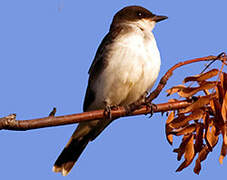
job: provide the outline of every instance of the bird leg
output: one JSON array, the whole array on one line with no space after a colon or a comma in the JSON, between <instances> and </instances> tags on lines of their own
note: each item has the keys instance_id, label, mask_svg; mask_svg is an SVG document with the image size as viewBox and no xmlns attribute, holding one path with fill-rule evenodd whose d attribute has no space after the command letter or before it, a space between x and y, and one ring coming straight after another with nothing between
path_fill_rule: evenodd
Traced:
<instances>
[{"instance_id":1,"label":"bird leg","mask_svg":"<svg viewBox=\"0 0 227 180\"><path fill-rule=\"evenodd\" d=\"M111 106L110 105L106 105L104 111L104 119L112 119L111 108Z\"/></svg>"},{"instance_id":2,"label":"bird leg","mask_svg":"<svg viewBox=\"0 0 227 180\"><path fill-rule=\"evenodd\" d=\"M105 121L107 119L112 119L112 117L111 110L115 110L118 109L119 106L117 105L108 105L106 101L104 101L105 106L104 113L104 117Z\"/></svg>"},{"instance_id":3,"label":"bird leg","mask_svg":"<svg viewBox=\"0 0 227 180\"><path fill-rule=\"evenodd\" d=\"M157 105L151 102L146 102L145 107L146 105L147 111L149 108L150 112L149 113L145 113L147 114L145 115L150 114L149 118L151 118L152 117L154 113L154 109L157 109Z\"/></svg>"}]
</instances>

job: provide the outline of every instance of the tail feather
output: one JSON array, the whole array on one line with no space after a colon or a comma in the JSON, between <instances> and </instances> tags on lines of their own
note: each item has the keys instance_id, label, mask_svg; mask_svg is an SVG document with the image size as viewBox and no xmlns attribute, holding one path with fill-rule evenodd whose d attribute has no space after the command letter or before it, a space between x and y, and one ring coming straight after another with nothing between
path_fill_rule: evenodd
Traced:
<instances>
[{"instance_id":1,"label":"tail feather","mask_svg":"<svg viewBox=\"0 0 227 180\"><path fill-rule=\"evenodd\" d=\"M74 139L72 137L58 158L55 163L53 169L54 172L61 172L63 176L66 176L70 171L75 163L78 159L81 154L87 145L90 140L91 139L87 136L84 136L82 137Z\"/></svg>"},{"instance_id":2,"label":"tail feather","mask_svg":"<svg viewBox=\"0 0 227 180\"><path fill-rule=\"evenodd\" d=\"M88 143L96 138L96 137L114 120L110 119L108 120L104 120L100 121L96 120L95 121L91 121L88 123L80 123L76 130L73 134L71 138L64 149L63 150L58 158L55 163L53 169L54 172L61 172L63 176L66 176L70 171L87 145Z\"/></svg>"}]
</instances>

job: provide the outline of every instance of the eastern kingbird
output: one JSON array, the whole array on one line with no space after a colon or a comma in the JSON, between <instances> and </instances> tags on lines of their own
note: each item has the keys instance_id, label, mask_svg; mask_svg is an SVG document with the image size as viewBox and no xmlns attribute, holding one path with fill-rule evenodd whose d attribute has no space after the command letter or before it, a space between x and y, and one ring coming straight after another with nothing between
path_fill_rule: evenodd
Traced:
<instances>
[{"instance_id":1,"label":"eastern kingbird","mask_svg":"<svg viewBox=\"0 0 227 180\"><path fill-rule=\"evenodd\" d=\"M118 106L123 106L128 105L136 101L148 91L152 88L158 76L161 62L160 55L152 30L157 22L167 19L166 16L155 15L145 8L138 6L128 6L116 13L114 17L108 33L101 42L89 71L89 79L84 102L83 109L85 111L95 110L117 105ZM63 176L66 176L70 171L82 152L90 141L94 140L111 121L110 119L103 119L79 123L79 124L66 146L56 161L53 168L53 172L61 172Z\"/></svg>"}]
</instances>

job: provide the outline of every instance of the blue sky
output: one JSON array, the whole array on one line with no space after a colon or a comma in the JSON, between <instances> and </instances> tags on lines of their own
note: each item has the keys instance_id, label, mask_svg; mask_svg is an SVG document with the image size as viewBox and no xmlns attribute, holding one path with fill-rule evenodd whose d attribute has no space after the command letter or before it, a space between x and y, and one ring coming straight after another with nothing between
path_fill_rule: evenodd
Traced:
<instances>
[{"instance_id":1,"label":"blue sky","mask_svg":"<svg viewBox=\"0 0 227 180\"><path fill-rule=\"evenodd\" d=\"M165 15L170 19L157 24L154 32L161 53L162 63L159 79L172 65L182 60L210 55L216 55L223 51L227 51L227 38L226 11L227 1L223 0L209 1L198 1L194 0L188 1L140 0L110 1L98 0L94 1L56 0L47 1L43 0L1 0L0 7L0 65L1 69L0 74L1 85L0 102L0 116L4 116L10 113L17 113L17 118L22 120L47 116L53 107L57 107L57 115L63 115L81 112L88 76L87 72L95 54L97 47L108 30L113 16L118 10L128 5L142 5L156 14ZM180 173L175 173L176 168L181 164L176 159L176 154L172 153L173 148L166 142L164 128L165 118L156 113L151 119L145 116L130 117L115 121L96 141L90 143L69 175L65 179L149 179L153 178L166 179L211 179L226 176L227 160L222 166L218 162L220 150L220 145L211 153L206 161L202 163L202 170L199 177L192 172L194 164ZM0 152L0 159L1 179L64 179L60 174L56 174L51 171L54 162L71 135L76 125L40 129L24 132L1 131L0 136L1 147ZM181 83L186 75L199 73L205 65L200 63L188 66L176 71L166 87ZM165 91L155 101L155 103L166 102Z\"/></svg>"}]
</instances>

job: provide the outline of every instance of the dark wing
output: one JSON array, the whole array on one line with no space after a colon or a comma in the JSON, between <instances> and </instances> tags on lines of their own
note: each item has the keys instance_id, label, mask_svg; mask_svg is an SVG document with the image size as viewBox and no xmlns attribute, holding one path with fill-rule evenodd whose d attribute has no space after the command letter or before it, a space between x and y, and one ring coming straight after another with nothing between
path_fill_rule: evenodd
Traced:
<instances>
[{"instance_id":1,"label":"dark wing","mask_svg":"<svg viewBox=\"0 0 227 180\"><path fill-rule=\"evenodd\" d=\"M83 108L83 111L87 111L88 108L90 104L94 101L95 97L95 93L91 88L91 84L102 72L108 64L107 60L106 59L108 52L108 46L112 44L116 38L118 34L122 31L123 28L121 27L116 27L107 34L102 41L97 51L94 59L88 72L89 73L89 77L88 84L85 97Z\"/></svg>"}]
</instances>

